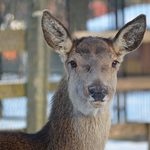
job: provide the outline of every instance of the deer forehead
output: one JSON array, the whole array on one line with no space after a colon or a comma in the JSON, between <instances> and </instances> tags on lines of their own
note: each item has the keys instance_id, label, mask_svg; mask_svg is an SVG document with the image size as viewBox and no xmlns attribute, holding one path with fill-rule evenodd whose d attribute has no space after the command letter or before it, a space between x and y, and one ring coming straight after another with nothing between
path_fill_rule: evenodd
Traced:
<instances>
[{"instance_id":1,"label":"deer forehead","mask_svg":"<svg viewBox=\"0 0 150 150\"><path fill-rule=\"evenodd\" d=\"M78 60L81 60L82 62L82 59L86 61L86 62L89 61L96 59L94 60L100 60L100 62L106 61L114 59L115 56L116 58L116 54L114 50L113 49L113 45L111 40L109 39L105 39L98 37L84 37L86 38L79 39L75 41L74 46L71 52L70 51L71 56Z\"/></svg>"}]
</instances>

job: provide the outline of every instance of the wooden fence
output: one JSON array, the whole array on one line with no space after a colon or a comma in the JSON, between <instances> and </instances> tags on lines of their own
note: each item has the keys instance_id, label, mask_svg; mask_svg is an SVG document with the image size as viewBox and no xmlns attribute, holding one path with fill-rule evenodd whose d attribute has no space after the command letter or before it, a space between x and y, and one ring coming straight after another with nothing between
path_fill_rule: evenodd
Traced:
<instances>
[{"instance_id":1,"label":"wooden fence","mask_svg":"<svg viewBox=\"0 0 150 150\"><path fill-rule=\"evenodd\" d=\"M5 31L0 31L0 51L9 50L13 50L20 51L27 50L28 54L29 71L28 77L28 81L21 80L17 81L5 82L0 82L0 100L7 98L27 96L28 100L28 116L27 114L28 120L27 122L28 126L28 132L33 132L39 129L44 124L46 120L45 115L46 117L46 97L48 91L54 91L56 88L58 83L54 82L48 83L47 78L47 50L45 44L43 40L43 35L41 34L40 23L40 18L33 18L32 22L33 26L25 31L20 30L18 31L13 31L9 30ZM126 78L119 78L117 88L117 92L124 92L142 90L150 90L150 77L130 77ZM86 36L90 34L91 35L110 37L114 35L115 31L113 32L107 32L99 34L100 33L89 33L85 32L75 33L76 37ZM146 32L144 39L145 44L146 43L150 42L150 32ZM150 124L149 126L149 144L150 142ZM26 35L27 32L27 37Z\"/></svg>"}]
</instances>

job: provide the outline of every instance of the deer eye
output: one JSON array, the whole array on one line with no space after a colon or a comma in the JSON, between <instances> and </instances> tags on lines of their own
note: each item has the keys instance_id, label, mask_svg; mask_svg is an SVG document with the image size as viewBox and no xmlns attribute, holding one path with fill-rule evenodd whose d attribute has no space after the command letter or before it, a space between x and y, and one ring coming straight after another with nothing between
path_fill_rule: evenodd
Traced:
<instances>
[{"instance_id":1,"label":"deer eye","mask_svg":"<svg viewBox=\"0 0 150 150\"><path fill-rule=\"evenodd\" d=\"M115 68L116 68L117 64L118 64L120 63L116 60L115 59L112 63L112 67Z\"/></svg>"},{"instance_id":2,"label":"deer eye","mask_svg":"<svg viewBox=\"0 0 150 150\"><path fill-rule=\"evenodd\" d=\"M70 64L72 68L76 68L77 67L77 63L73 60L68 63Z\"/></svg>"}]
</instances>

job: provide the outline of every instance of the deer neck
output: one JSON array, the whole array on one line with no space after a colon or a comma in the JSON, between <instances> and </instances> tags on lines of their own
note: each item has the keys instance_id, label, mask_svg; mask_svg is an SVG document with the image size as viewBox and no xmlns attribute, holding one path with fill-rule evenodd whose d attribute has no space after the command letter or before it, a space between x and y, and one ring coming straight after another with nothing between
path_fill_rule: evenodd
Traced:
<instances>
[{"instance_id":1,"label":"deer neck","mask_svg":"<svg viewBox=\"0 0 150 150\"><path fill-rule=\"evenodd\" d=\"M54 96L53 100L53 104L51 114L49 119L51 131L51 139L56 140L59 144L61 149L67 150L71 149L86 150L92 150L90 149L97 150L103 150L104 148L105 141L106 141L108 136L110 125L109 109L106 108L100 115L94 116L85 116L79 113L78 114L74 114L73 109L73 107L68 95L67 82L68 81L64 78L63 78L58 89L58 90ZM63 144L64 148L61 148ZM53 147L55 149L59 148Z\"/></svg>"}]
</instances>

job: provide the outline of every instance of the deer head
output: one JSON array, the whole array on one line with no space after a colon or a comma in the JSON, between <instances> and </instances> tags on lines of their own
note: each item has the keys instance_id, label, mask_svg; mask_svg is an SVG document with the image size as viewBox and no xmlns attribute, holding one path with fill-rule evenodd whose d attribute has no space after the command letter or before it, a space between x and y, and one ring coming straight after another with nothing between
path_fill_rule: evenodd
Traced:
<instances>
[{"instance_id":1,"label":"deer head","mask_svg":"<svg viewBox=\"0 0 150 150\"><path fill-rule=\"evenodd\" d=\"M130 22L128 23L121 29L119 31L114 38L110 39L103 38L99 37L86 37L79 39L72 39L69 33L65 27L47 11L44 11L42 19L42 27L45 39L50 47L51 47L59 54L63 61L66 72L68 83L68 89L69 97L72 103L75 112L78 112L84 115L95 115L99 113L108 106L114 95L116 89L117 79L117 72L122 61L124 56L129 53L138 48L143 38L146 28L146 18L144 15L140 15Z\"/></svg>"}]
</instances>

